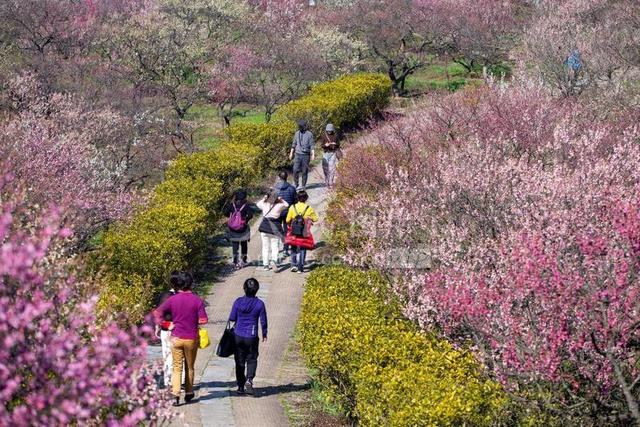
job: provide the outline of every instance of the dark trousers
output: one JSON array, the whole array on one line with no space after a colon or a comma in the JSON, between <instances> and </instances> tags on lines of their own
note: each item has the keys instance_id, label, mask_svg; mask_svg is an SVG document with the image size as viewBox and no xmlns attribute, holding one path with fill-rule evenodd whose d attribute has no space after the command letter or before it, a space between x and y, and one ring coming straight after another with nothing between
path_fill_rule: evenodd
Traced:
<instances>
[{"instance_id":1,"label":"dark trousers","mask_svg":"<svg viewBox=\"0 0 640 427\"><path fill-rule=\"evenodd\" d=\"M292 250L292 255L291 262L292 266L297 266L298 270L302 271L306 260L306 256L307 250L293 245Z\"/></svg>"},{"instance_id":2,"label":"dark trousers","mask_svg":"<svg viewBox=\"0 0 640 427\"><path fill-rule=\"evenodd\" d=\"M241 250L242 261L247 263L248 245L248 241L236 242L238 241L232 241L233 260L234 264L239 262L239 251Z\"/></svg>"},{"instance_id":3,"label":"dark trousers","mask_svg":"<svg viewBox=\"0 0 640 427\"><path fill-rule=\"evenodd\" d=\"M236 376L238 387L244 388L244 386L247 381L252 383L256 373L259 343L259 338L257 337L251 338L236 336L235 337L236 348L234 356L235 362ZM245 364L247 372L245 376Z\"/></svg>"},{"instance_id":4,"label":"dark trousers","mask_svg":"<svg viewBox=\"0 0 640 427\"><path fill-rule=\"evenodd\" d=\"M302 187L306 188L308 178L308 174L310 161L310 154L295 154L293 167L294 183L297 189L299 186L299 182L301 176L302 179Z\"/></svg>"},{"instance_id":5,"label":"dark trousers","mask_svg":"<svg viewBox=\"0 0 640 427\"><path fill-rule=\"evenodd\" d=\"M284 233L284 236L286 236L288 229L288 225L286 221L286 215L282 217L281 216L281 221ZM288 252L290 247L291 246L285 243L284 242L283 248L284 252Z\"/></svg>"}]
</instances>

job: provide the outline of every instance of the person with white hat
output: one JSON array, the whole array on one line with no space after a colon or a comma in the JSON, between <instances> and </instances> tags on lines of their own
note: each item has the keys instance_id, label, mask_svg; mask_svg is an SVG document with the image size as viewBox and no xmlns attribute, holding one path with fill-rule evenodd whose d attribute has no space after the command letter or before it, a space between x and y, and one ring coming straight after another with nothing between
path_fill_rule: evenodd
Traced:
<instances>
[{"instance_id":1,"label":"person with white hat","mask_svg":"<svg viewBox=\"0 0 640 427\"><path fill-rule=\"evenodd\" d=\"M333 124L329 122L326 126L322 148L324 152L323 156L322 165L324 173L326 186L330 189L334 188L335 183L336 169L338 158L340 151L340 144L338 135Z\"/></svg>"}]
</instances>

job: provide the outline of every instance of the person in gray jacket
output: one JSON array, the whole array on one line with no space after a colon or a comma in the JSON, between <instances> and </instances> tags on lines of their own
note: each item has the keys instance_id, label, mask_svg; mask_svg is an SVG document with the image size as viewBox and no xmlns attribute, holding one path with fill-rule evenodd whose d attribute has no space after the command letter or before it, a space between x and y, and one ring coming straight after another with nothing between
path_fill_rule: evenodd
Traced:
<instances>
[{"instance_id":1,"label":"person in gray jacket","mask_svg":"<svg viewBox=\"0 0 640 427\"><path fill-rule=\"evenodd\" d=\"M298 190L306 189L306 186L308 177L309 165L315 158L315 150L313 134L308 130L308 126L306 120L298 120L298 130L295 132L290 152L289 159L294 161L293 165L294 183ZM300 178L302 178L302 184L300 187Z\"/></svg>"}]
</instances>

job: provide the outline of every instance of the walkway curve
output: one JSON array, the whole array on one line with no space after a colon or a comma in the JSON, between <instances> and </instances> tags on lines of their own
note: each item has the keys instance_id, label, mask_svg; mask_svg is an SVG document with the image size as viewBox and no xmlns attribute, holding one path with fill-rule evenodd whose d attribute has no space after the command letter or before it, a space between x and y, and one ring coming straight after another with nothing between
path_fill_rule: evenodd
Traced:
<instances>
[{"instance_id":1,"label":"walkway curve","mask_svg":"<svg viewBox=\"0 0 640 427\"><path fill-rule=\"evenodd\" d=\"M230 273L224 280L215 284L212 293L206 297L209 322L206 326L213 344L208 348L199 352L196 364L196 403L179 406L180 417L171 424L177 426L236 427L286 427L289 423L278 395L306 386L307 378L281 369L282 362L297 321L307 273L301 274L293 273L283 267L277 273L261 270L261 242L257 227L252 227L252 236L249 246L249 260L253 264L241 270ZM235 379L233 358L220 358L215 355L215 346L225 327L232 303L239 296L243 295L243 282L250 277L256 277L261 285L258 297L264 300L267 308L269 327L268 342L260 344L257 374L254 382L256 397L235 395ZM314 207L321 219L320 224L313 229L315 241L320 242L327 201L327 191L323 184L321 168L317 167L311 171L308 189L310 205ZM308 254L309 262L316 260L313 251Z\"/></svg>"}]
</instances>

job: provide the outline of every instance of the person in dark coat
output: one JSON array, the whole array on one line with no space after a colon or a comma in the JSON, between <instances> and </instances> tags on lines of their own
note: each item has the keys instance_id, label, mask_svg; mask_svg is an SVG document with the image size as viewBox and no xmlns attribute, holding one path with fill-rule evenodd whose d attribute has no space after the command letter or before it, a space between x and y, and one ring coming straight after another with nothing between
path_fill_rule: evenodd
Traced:
<instances>
[{"instance_id":1,"label":"person in dark coat","mask_svg":"<svg viewBox=\"0 0 640 427\"><path fill-rule=\"evenodd\" d=\"M288 181L288 174L285 170L279 173L277 182L274 186L274 190L280 198L286 202L289 206L294 205L297 201L297 191L295 186L291 185ZM280 217L284 233L286 236L288 225L286 221L287 211L285 210ZM289 245L284 244L283 249L283 256L287 257L290 255L289 250Z\"/></svg>"},{"instance_id":2,"label":"person in dark coat","mask_svg":"<svg viewBox=\"0 0 640 427\"><path fill-rule=\"evenodd\" d=\"M223 212L229 219L227 223L227 239L232 243L233 257L233 263L236 268L242 268L247 264L248 244L251 234L249 222L253 218L255 207L248 201L246 191L239 190L234 193L232 200L224 207ZM241 217L241 226L237 227L236 220Z\"/></svg>"},{"instance_id":3,"label":"person in dark coat","mask_svg":"<svg viewBox=\"0 0 640 427\"><path fill-rule=\"evenodd\" d=\"M234 356L238 389L238 394L254 394L253 385L253 380L256 374L259 344L258 323L260 321L263 342L267 341L267 314L265 304L256 295L259 289L259 283L254 277L245 281L243 285L245 296L236 299L229 316L229 321L235 322L234 330L236 347Z\"/></svg>"}]
</instances>

